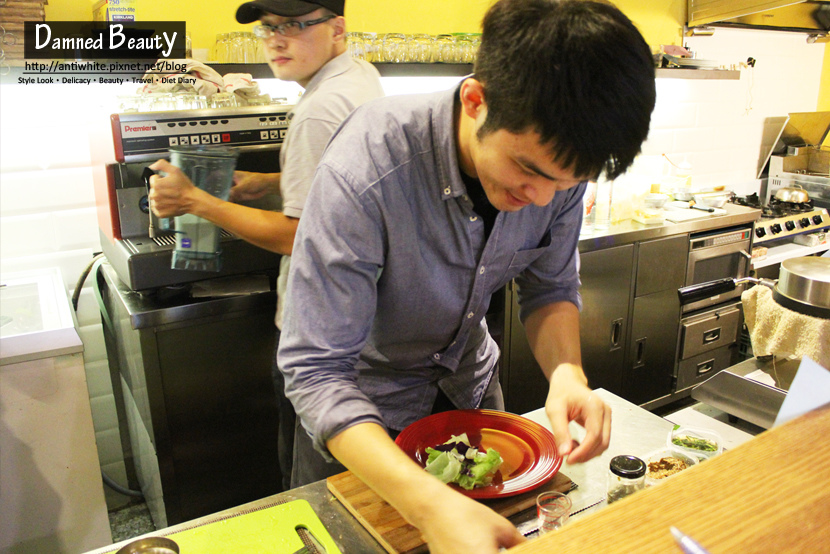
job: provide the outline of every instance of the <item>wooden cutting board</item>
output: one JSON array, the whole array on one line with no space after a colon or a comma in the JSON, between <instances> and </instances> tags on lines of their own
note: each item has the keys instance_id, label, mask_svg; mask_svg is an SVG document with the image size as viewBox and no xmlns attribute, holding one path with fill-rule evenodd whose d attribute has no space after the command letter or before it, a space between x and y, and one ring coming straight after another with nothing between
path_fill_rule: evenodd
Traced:
<instances>
[{"instance_id":1,"label":"wooden cutting board","mask_svg":"<svg viewBox=\"0 0 830 554\"><path fill-rule=\"evenodd\" d=\"M405 553L426 552L426 546L418 529L406 522L399 512L384 500L350 471L327 478L327 487L332 493L378 541L391 554ZM540 492L551 491L567 492L572 489L573 483L570 478L560 472L544 485L525 493L501 499L487 500L481 501L503 516L508 517L534 506L536 497Z\"/></svg>"}]
</instances>

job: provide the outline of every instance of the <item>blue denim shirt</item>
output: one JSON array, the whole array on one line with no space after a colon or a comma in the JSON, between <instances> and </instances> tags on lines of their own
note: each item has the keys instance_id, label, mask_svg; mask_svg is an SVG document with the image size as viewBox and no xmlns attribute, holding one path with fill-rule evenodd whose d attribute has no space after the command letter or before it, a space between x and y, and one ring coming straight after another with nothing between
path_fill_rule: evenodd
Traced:
<instances>
[{"instance_id":1,"label":"blue denim shirt","mask_svg":"<svg viewBox=\"0 0 830 554\"><path fill-rule=\"evenodd\" d=\"M397 431L430 413L439 386L458 408L477 408L497 367L499 349L488 333L485 318L490 296L516 277L522 321L537 308L558 301L569 301L580 307L577 248L585 183L558 193L547 207L530 205L515 213L500 212L486 243L482 221L473 210L459 171L453 117L457 90L433 94L393 96L366 103L351 114L334 135L318 167L295 240L287 290L285 319L277 358L286 380L286 392L318 450L326 454L325 441L352 425L370 420Z\"/></svg>"}]
</instances>

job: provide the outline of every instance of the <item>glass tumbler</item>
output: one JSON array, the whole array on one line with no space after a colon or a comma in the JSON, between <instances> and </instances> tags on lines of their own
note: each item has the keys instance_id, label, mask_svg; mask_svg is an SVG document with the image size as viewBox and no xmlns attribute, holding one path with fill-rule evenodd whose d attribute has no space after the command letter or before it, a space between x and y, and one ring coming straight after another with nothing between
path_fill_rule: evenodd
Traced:
<instances>
[{"instance_id":1,"label":"glass tumbler","mask_svg":"<svg viewBox=\"0 0 830 554\"><path fill-rule=\"evenodd\" d=\"M221 33L216 35L216 40L211 55L213 61L220 63L228 63L228 33Z\"/></svg>"},{"instance_id":2,"label":"glass tumbler","mask_svg":"<svg viewBox=\"0 0 830 554\"><path fill-rule=\"evenodd\" d=\"M363 33L357 32L349 32L346 34L348 51L353 59L359 59L366 60L366 46L363 37Z\"/></svg>"},{"instance_id":3,"label":"glass tumbler","mask_svg":"<svg viewBox=\"0 0 830 554\"><path fill-rule=\"evenodd\" d=\"M567 495L559 492L544 492L537 496L536 504L539 527L538 532L540 536L563 526L568 520L572 506L572 501Z\"/></svg>"},{"instance_id":4,"label":"glass tumbler","mask_svg":"<svg viewBox=\"0 0 830 554\"><path fill-rule=\"evenodd\" d=\"M408 43L408 58L410 62L423 63L430 63L432 60L434 39L431 35L425 34L413 34Z\"/></svg>"},{"instance_id":5,"label":"glass tumbler","mask_svg":"<svg viewBox=\"0 0 830 554\"><path fill-rule=\"evenodd\" d=\"M453 63L454 59L454 52L455 44L454 37L449 34L441 34L436 36L434 43L433 56L433 61L444 63Z\"/></svg>"},{"instance_id":6,"label":"glass tumbler","mask_svg":"<svg viewBox=\"0 0 830 554\"><path fill-rule=\"evenodd\" d=\"M394 63L402 63L407 61L406 40L406 35L399 33L388 33L383 36L382 53L383 62Z\"/></svg>"}]
</instances>

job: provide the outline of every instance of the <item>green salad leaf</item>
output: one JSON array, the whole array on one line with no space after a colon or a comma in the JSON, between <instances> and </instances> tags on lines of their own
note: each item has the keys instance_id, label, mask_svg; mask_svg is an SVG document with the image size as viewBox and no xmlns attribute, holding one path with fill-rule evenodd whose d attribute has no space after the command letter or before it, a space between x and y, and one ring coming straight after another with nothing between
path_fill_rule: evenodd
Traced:
<instances>
[{"instance_id":1,"label":"green salad leaf","mask_svg":"<svg viewBox=\"0 0 830 554\"><path fill-rule=\"evenodd\" d=\"M458 436L454 435L442 445L438 445L434 448L428 446L425 450L428 456L425 470L445 483L455 483L467 490L471 490L476 487L489 485L503 462L499 453L490 447L485 453L472 446L465 433Z\"/></svg>"}]
</instances>

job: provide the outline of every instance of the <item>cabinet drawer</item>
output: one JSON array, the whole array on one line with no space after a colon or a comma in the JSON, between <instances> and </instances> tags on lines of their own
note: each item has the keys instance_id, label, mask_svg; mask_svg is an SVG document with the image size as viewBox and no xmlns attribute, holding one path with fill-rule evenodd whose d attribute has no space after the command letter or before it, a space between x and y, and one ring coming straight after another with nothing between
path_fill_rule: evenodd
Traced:
<instances>
[{"instance_id":1,"label":"cabinet drawer","mask_svg":"<svg viewBox=\"0 0 830 554\"><path fill-rule=\"evenodd\" d=\"M736 341L741 320L741 313L740 304L735 303L728 306L691 317L681 321L681 360L731 344Z\"/></svg>"},{"instance_id":2,"label":"cabinet drawer","mask_svg":"<svg viewBox=\"0 0 830 554\"><path fill-rule=\"evenodd\" d=\"M732 365L733 348L729 346L724 346L722 348L703 353L688 359L681 361L678 366L678 372L675 392L679 392L690 387L694 386L707 380L713 376L718 372Z\"/></svg>"}]
</instances>

